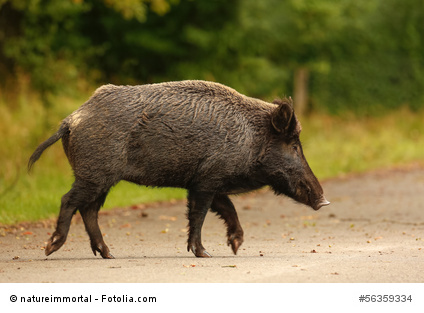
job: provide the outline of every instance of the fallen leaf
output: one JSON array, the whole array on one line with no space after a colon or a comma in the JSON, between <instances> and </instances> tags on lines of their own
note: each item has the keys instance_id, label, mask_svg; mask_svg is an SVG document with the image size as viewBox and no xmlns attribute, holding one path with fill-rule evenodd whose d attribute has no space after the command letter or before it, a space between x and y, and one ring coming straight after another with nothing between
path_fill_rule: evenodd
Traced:
<instances>
[{"instance_id":1,"label":"fallen leaf","mask_svg":"<svg viewBox=\"0 0 424 313\"><path fill-rule=\"evenodd\" d=\"M177 219L177 217L173 216L168 216L163 215L159 216L160 221L161 220L176 221Z\"/></svg>"},{"instance_id":2,"label":"fallen leaf","mask_svg":"<svg viewBox=\"0 0 424 313\"><path fill-rule=\"evenodd\" d=\"M133 205L129 207L133 210L144 209L146 206L142 204L137 204L139 205Z\"/></svg>"},{"instance_id":3,"label":"fallen leaf","mask_svg":"<svg viewBox=\"0 0 424 313\"><path fill-rule=\"evenodd\" d=\"M318 252L314 249L310 251L312 252L310 253L316 253Z\"/></svg>"},{"instance_id":4,"label":"fallen leaf","mask_svg":"<svg viewBox=\"0 0 424 313\"><path fill-rule=\"evenodd\" d=\"M27 232L22 233L22 235L30 235L34 234L30 231L25 231Z\"/></svg>"},{"instance_id":5,"label":"fallen leaf","mask_svg":"<svg viewBox=\"0 0 424 313\"><path fill-rule=\"evenodd\" d=\"M235 268L238 266L234 265L228 265L224 266L220 266L223 268L227 267L231 268Z\"/></svg>"}]
</instances>

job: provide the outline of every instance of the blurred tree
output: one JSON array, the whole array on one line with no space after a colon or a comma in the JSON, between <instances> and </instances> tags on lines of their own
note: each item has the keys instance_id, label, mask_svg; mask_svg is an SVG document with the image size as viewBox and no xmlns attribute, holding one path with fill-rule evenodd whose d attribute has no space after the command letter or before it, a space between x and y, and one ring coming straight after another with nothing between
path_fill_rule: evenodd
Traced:
<instances>
[{"instance_id":1,"label":"blurred tree","mask_svg":"<svg viewBox=\"0 0 424 313\"><path fill-rule=\"evenodd\" d=\"M373 84L373 92L378 95L383 108L399 106L401 104L408 104L412 107L424 106L424 1L420 0L391 0L383 1L381 0L372 17L371 24L374 31L372 33L373 39L373 53L369 56L373 63L371 67L381 69L377 73L376 80L379 84Z\"/></svg>"},{"instance_id":2,"label":"blurred tree","mask_svg":"<svg viewBox=\"0 0 424 313\"><path fill-rule=\"evenodd\" d=\"M15 92L20 80L29 75L33 87L43 93L55 89L55 81L63 79L63 75L73 75L73 64L66 62L70 52L70 46L61 46L58 50L57 39L68 37L66 31L72 36L73 20L80 11L85 9L83 5L74 3L70 1L25 1L13 0L7 1L3 0L0 7L0 62L2 66L0 70L3 78L0 82L4 89ZM71 42L77 38L66 38Z\"/></svg>"},{"instance_id":3,"label":"blurred tree","mask_svg":"<svg viewBox=\"0 0 424 313\"><path fill-rule=\"evenodd\" d=\"M337 113L348 110L363 115L376 114L397 108L402 105L407 105L411 108L416 109L424 106L424 2L420 0L381 0L372 2L374 7L368 14L358 16L365 27L365 31L356 33L346 32L344 38L359 48L352 58L346 59L340 58L332 62L330 71L326 73L316 73L313 79L312 89L315 100L330 112Z\"/></svg>"},{"instance_id":4,"label":"blurred tree","mask_svg":"<svg viewBox=\"0 0 424 313\"><path fill-rule=\"evenodd\" d=\"M80 18L89 17L89 12L96 12L98 6L107 7L115 16L115 20L110 21L110 27L119 26L122 20L130 20L143 21L147 15L149 11L162 15L169 11L171 3L177 2L177 0L101 0L97 1L83 0L0 0L0 78L0 88L11 94L18 94L19 84L22 80L29 80L33 88L41 93L44 103L48 104L49 94L53 93L70 91L82 74L87 74L91 68L89 61L105 53L105 45L93 45L91 40L82 30L81 24L86 24L91 22Z\"/></svg>"},{"instance_id":5,"label":"blurred tree","mask_svg":"<svg viewBox=\"0 0 424 313\"><path fill-rule=\"evenodd\" d=\"M135 18L140 22L145 22L148 11L147 5L150 4L150 9L159 15L163 15L170 10L170 2L176 3L179 0L102 0L106 5L114 9L114 11L118 12L127 20ZM76 2L81 2L84 0L76 0Z\"/></svg>"},{"instance_id":6,"label":"blurred tree","mask_svg":"<svg viewBox=\"0 0 424 313\"><path fill-rule=\"evenodd\" d=\"M331 63L341 59L349 58L361 48L348 37L364 30L365 26L361 17L365 11L372 9L372 4L364 0L345 0L341 1L323 0L318 1L312 0L289 0L285 1L273 0L262 1L246 0L243 4L241 15L241 20L245 33L249 34L250 39L256 48L256 54L265 57L273 62L276 66L288 68L293 71L293 80L294 98L296 109L299 115L303 114L307 108L310 71L328 71Z\"/></svg>"},{"instance_id":7,"label":"blurred tree","mask_svg":"<svg viewBox=\"0 0 424 313\"><path fill-rule=\"evenodd\" d=\"M161 16L148 12L144 24L135 19L120 20L116 12L109 10L107 6L99 4L99 0L90 0L93 4L92 9L83 16L80 26L81 31L90 41L92 45L103 49L102 53L92 58L90 65L98 69L101 80L122 83L153 82L159 80L194 78L208 78L209 69L217 65L205 63L220 54L222 57L226 52L219 53L221 47L218 43L220 39L219 33L232 18L237 7L237 1L230 7L225 0L213 1L198 1L182 0L168 12L166 16Z\"/></svg>"}]
</instances>

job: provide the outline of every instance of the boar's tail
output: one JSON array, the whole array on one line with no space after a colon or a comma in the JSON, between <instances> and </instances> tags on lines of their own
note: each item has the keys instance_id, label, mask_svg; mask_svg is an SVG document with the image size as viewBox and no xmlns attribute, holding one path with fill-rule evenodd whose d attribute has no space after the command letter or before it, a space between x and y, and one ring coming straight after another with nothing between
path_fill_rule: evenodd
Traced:
<instances>
[{"instance_id":1,"label":"boar's tail","mask_svg":"<svg viewBox=\"0 0 424 313\"><path fill-rule=\"evenodd\" d=\"M52 145L60 139L67 133L69 132L69 127L68 123L64 122L63 122L60 127L58 131L45 141L38 146L31 156L28 163L28 172L30 172L35 162L39 159L42 154L48 147Z\"/></svg>"}]
</instances>

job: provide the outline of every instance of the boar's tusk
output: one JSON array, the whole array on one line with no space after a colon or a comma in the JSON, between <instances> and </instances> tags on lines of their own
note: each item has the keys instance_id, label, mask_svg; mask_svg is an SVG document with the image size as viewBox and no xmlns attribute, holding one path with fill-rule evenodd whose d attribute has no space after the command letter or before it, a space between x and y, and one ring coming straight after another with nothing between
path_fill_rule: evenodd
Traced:
<instances>
[{"instance_id":1,"label":"boar's tusk","mask_svg":"<svg viewBox=\"0 0 424 313\"><path fill-rule=\"evenodd\" d=\"M323 196L319 202L318 203L315 209L315 210L319 210L321 207L329 205L331 203Z\"/></svg>"}]
</instances>

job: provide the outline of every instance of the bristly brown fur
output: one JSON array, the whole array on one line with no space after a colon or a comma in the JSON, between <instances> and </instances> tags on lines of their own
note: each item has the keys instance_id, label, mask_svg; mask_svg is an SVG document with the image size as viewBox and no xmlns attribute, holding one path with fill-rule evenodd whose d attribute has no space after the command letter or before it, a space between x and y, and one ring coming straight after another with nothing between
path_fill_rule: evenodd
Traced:
<instances>
[{"instance_id":1,"label":"bristly brown fur","mask_svg":"<svg viewBox=\"0 0 424 313\"><path fill-rule=\"evenodd\" d=\"M301 128L294 112L291 98L276 100L274 104L242 95L233 89L217 83L202 81L183 81L137 86L124 86L106 85L98 88L91 98L63 121L59 130L36 149L29 162L29 168L36 162L45 149L60 139L75 176L75 181L70 191L62 197L61 208L56 229L48 242L45 253L49 255L60 248L66 240L73 214L79 209L89 236L93 253L99 252L103 258L113 258L103 239L97 220L98 211L103 204L110 188L122 180L142 185L184 188L188 190L188 210L189 230L188 247L197 257L210 257L201 243L201 230L205 216L210 209L223 219L227 228L228 243L235 254L243 241L243 232L234 207L228 195L254 190L269 184L277 194L283 194L316 209L324 205L322 188L310 168L303 154L299 138Z\"/></svg>"}]
</instances>

